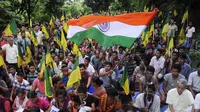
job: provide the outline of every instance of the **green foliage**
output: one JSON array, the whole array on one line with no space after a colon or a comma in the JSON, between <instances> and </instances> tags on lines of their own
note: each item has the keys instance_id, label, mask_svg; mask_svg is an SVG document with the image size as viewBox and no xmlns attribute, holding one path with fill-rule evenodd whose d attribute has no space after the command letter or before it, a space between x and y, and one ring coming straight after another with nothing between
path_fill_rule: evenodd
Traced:
<instances>
[{"instance_id":1,"label":"green foliage","mask_svg":"<svg viewBox=\"0 0 200 112\"><path fill-rule=\"evenodd\" d=\"M75 2L69 2L62 7L61 10L65 12L68 20L69 19L72 17L73 18L79 17L83 15L87 15L92 13L92 12L91 8L87 7L84 3L83 5L83 2L79 1Z\"/></svg>"},{"instance_id":2,"label":"green foliage","mask_svg":"<svg viewBox=\"0 0 200 112\"><path fill-rule=\"evenodd\" d=\"M85 2L84 2L87 6L91 8L93 12L108 11L110 4L115 0L85 0Z\"/></svg>"},{"instance_id":3,"label":"green foliage","mask_svg":"<svg viewBox=\"0 0 200 112\"><path fill-rule=\"evenodd\" d=\"M197 64L200 63L200 52L198 51L193 51L188 54L190 57L192 61L193 59L192 63L192 67L196 68Z\"/></svg>"}]
</instances>

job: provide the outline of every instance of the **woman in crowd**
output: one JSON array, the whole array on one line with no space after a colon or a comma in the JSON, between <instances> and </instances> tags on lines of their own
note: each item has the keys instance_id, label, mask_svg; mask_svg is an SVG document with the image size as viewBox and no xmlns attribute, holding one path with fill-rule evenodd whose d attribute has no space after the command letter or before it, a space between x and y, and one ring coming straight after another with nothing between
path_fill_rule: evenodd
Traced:
<instances>
[{"instance_id":1,"label":"woman in crowd","mask_svg":"<svg viewBox=\"0 0 200 112\"><path fill-rule=\"evenodd\" d=\"M108 88L107 90L107 94L106 99L104 103L105 107L104 109L106 110L102 112L116 112L118 109L120 112L124 112L122 110L122 105L120 100L118 99L117 99L116 95L117 97L118 93L116 89L111 87L112 88Z\"/></svg>"},{"instance_id":2,"label":"woman in crowd","mask_svg":"<svg viewBox=\"0 0 200 112\"><path fill-rule=\"evenodd\" d=\"M26 95L26 91L23 89L18 89L17 92L17 97L16 97L12 106L12 108L15 112L16 111L21 108L24 109L26 106L26 102L27 104L28 99Z\"/></svg>"},{"instance_id":3,"label":"woman in crowd","mask_svg":"<svg viewBox=\"0 0 200 112\"><path fill-rule=\"evenodd\" d=\"M68 112L73 112L72 109L72 104L71 106L69 102L70 100L64 87L61 87L57 89L55 94L55 98L51 101L50 108L50 109L54 109L52 107L59 109L59 111Z\"/></svg>"},{"instance_id":4,"label":"woman in crowd","mask_svg":"<svg viewBox=\"0 0 200 112\"><path fill-rule=\"evenodd\" d=\"M94 86L94 90L93 95L97 96L100 100L99 105L99 109L100 107L101 111L105 111L106 110L105 107L106 105L103 103L106 102L107 98L106 100L107 95L106 90L103 86L100 86L104 83L103 82L99 77L95 76L92 78L92 85Z\"/></svg>"}]
</instances>

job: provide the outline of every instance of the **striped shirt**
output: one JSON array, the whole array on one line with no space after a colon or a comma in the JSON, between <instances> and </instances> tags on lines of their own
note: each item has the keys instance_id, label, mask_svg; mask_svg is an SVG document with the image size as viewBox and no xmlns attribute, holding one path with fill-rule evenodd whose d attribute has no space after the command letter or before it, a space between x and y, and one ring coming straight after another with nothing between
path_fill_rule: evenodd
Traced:
<instances>
[{"instance_id":1,"label":"striped shirt","mask_svg":"<svg viewBox=\"0 0 200 112\"><path fill-rule=\"evenodd\" d=\"M30 85L28 81L24 79L23 80L21 84L16 80L14 80L13 84L13 88L16 89L22 89L29 90Z\"/></svg>"}]
</instances>

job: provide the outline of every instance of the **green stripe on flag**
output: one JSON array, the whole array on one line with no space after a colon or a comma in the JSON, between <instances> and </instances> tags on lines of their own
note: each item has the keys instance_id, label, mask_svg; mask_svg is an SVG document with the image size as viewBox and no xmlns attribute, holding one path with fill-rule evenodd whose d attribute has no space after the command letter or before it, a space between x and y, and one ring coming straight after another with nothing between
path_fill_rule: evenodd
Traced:
<instances>
[{"instance_id":1,"label":"green stripe on flag","mask_svg":"<svg viewBox=\"0 0 200 112\"><path fill-rule=\"evenodd\" d=\"M45 95L50 98L53 97L53 93L52 88L53 87L52 82L52 76L51 76L49 67L47 65L45 72Z\"/></svg>"},{"instance_id":2,"label":"green stripe on flag","mask_svg":"<svg viewBox=\"0 0 200 112\"><path fill-rule=\"evenodd\" d=\"M19 69L23 64L23 57L20 45L19 44L18 42L18 60L17 58L18 62L18 64L17 62Z\"/></svg>"},{"instance_id":3,"label":"green stripe on flag","mask_svg":"<svg viewBox=\"0 0 200 112\"><path fill-rule=\"evenodd\" d=\"M79 45L81 44L83 40L89 38L90 36L90 38L95 40L100 44L105 47L110 47L115 45L119 45L130 48L136 39L138 37L129 37L117 35L118 36L109 36L105 35L100 31L96 28L92 27L85 31L83 31L76 33L73 37L68 40L70 40L78 44Z\"/></svg>"}]
</instances>

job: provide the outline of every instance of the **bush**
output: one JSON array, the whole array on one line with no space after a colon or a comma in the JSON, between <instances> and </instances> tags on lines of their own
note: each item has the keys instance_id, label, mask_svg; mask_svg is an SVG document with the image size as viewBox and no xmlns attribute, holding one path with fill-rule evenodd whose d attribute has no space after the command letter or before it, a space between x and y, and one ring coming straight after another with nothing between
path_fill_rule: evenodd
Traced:
<instances>
[{"instance_id":1,"label":"bush","mask_svg":"<svg viewBox=\"0 0 200 112\"><path fill-rule=\"evenodd\" d=\"M200 52L198 51L192 51L187 55L189 55L192 61L192 65L190 65L194 68L196 68L197 64L200 63Z\"/></svg>"}]
</instances>

